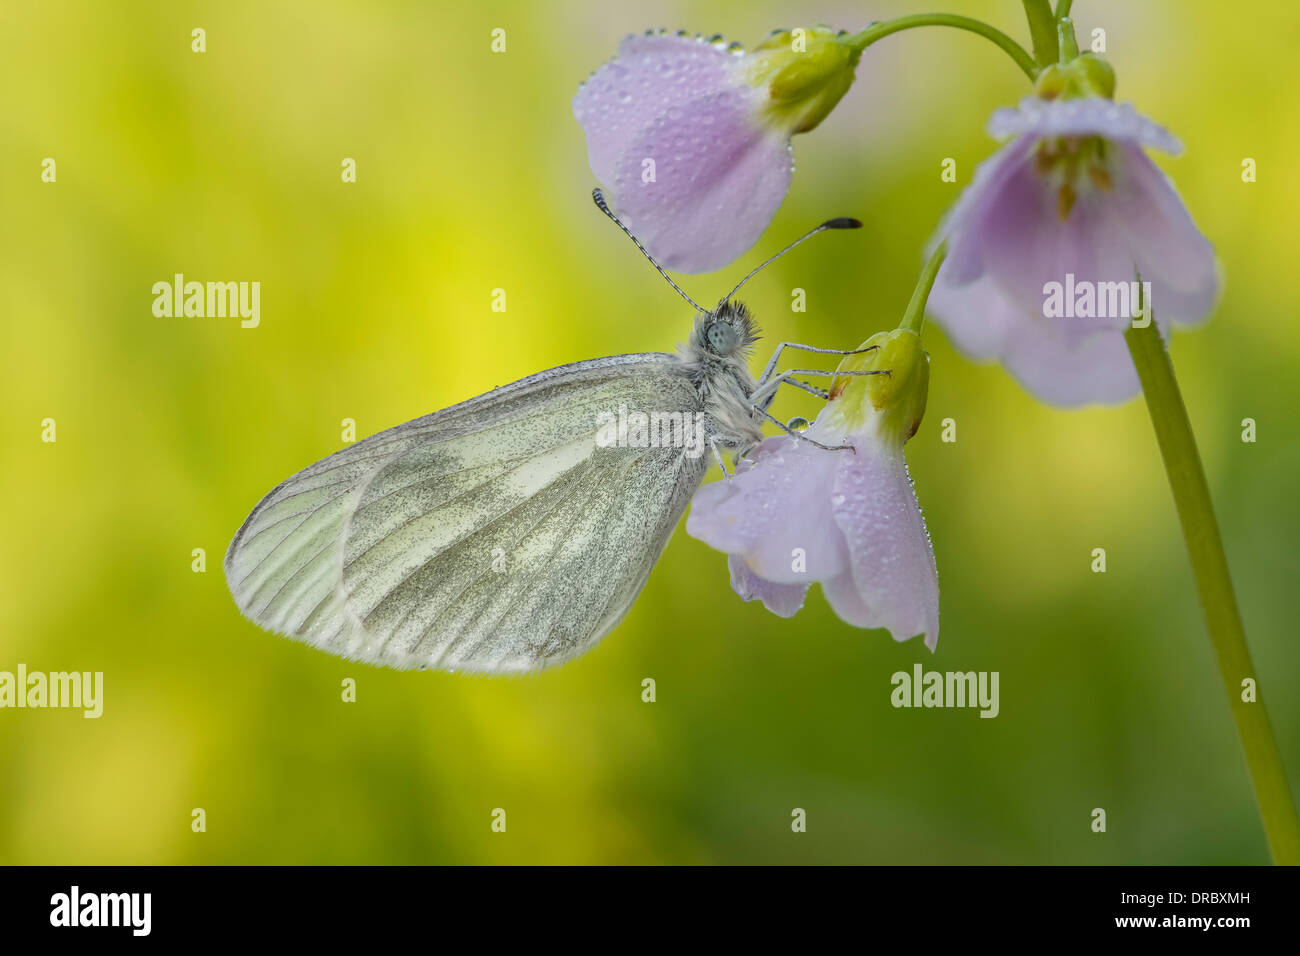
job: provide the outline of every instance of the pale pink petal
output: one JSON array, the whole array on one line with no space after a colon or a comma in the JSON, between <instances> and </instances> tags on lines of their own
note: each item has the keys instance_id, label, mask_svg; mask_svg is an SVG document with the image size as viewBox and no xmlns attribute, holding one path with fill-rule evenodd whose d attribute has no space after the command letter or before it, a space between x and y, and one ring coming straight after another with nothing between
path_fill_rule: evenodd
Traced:
<instances>
[{"instance_id":1,"label":"pale pink petal","mask_svg":"<svg viewBox=\"0 0 1300 956\"><path fill-rule=\"evenodd\" d=\"M842 573L834 577L820 582L825 598L840 619L853 626L864 628L873 628L880 627L879 618L872 609L867 606L857 589L851 570L847 566Z\"/></svg>"},{"instance_id":2,"label":"pale pink petal","mask_svg":"<svg viewBox=\"0 0 1300 956\"><path fill-rule=\"evenodd\" d=\"M718 91L741 82L734 69L740 58L699 38L660 34L627 36L621 43L616 57L595 71L579 89L573 100L573 112L586 133L591 169L602 182L611 184L620 158L635 138L657 117L696 98Z\"/></svg>"},{"instance_id":3,"label":"pale pink petal","mask_svg":"<svg viewBox=\"0 0 1300 956\"><path fill-rule=\"evenodd\" d=\"M837 458L849 452L829 452L785 435L764 439L733 477L702 486L696 493L686 527L687 533L721 551L740 555L753 573L773 583L802 584L838 573L845 565L846 556L831 510L830 499Z\"/></svg>"},{"instance_id":4,"label":"pale pink petal","mask_svg":"<svg viewBox=\"0 0 1300 956\"><path fill-rule=\"evenodd\" d=\"M1171 321L1181 326L1195 326L1209 318L1219 300L1222 284L1221 271L1217 259L1210 272L1206 274L1198 288L1185 292L1170 285L1157 275L1152 281L1152 300L1156 317L1163 330L1166 321Z\"/></svg>"},{"instance_id":5,"label":"pale pink petal","mask_svg":"<svg viewBox=\"0 0 1300 956\"><path fill-rule=\"evenodd\" d=\"M730 554L728 560L732 589L744 601L760 600L768 611L785 618L793 617L803 606L809 585L775 583L759 577L750 569L740 555Z\"/></svg>"},{"instance_id":6,"label":"pale pink petal","mask_svg":"<svg viewBox=\"0 0 1300 956\"><path fill-rule=\"evenodd\" d=\"M911 484L900 446L885 445L876 437L872 416L857 435L845 436L835 416L825 415L803 435L825 443L850 440L856 451L830 451L784 437L766 439L735 476L698 490L687 526L688 533L729 554L732 588L745 600L761 600L771 612L790 617L802 607L809 581L819 580L833 609L845 621L859 627L888 629L897 641L921 634L932 651L938 634L938 586L933 551ZM807 570L793 573L789 563L793 547L806 551Z\"/></svg>"},{"instance_id":7,"label":"pale pink petal","mask_svg":"<svg viewBox=\"0 0 1300 956\"><path fill-rule=\"evenodd\" d=\"M1024 318L997 289L996 281L984 273L972 282L959 285L948 281L946 260L941 267L928 300L928 311L944 329L955 346L967 357L978 360L998 359L1004 353L1009 336L1019 330Z\"/></svg>"},{"instance_id":8,"label":"pale pink petal","mask_svg":"<svg viewBox=\"0 0 1300 956\"><path fill-rule=\"evenodd\" d=\"M1076 282L1132 282L1135 273L1132 258L1122 236L1115 230L1109 208L1110 195L1098 189L1081 193L1064 221L1059 216L1057 190L1034 170L1032 163L1026 160L1006 182L988 214L976 225L986 271L996 279L1002 291L1022 309L1043 313L1047 283L1065 283L1071 274ZM1119 329L1125 324L1122 318L1110 324Z\"/></svg>"},{"instance_id":9,"label":"pale pink petal","mask_svg":"<svg viewBox=\"0 0 1300 956\"><path fill-rule=\"evenodd\" d=\"M938 635L938 583L933 551L902 453L869 437L854 440L857 453L840 458L832 501L833 515L846 541L850 558L851 598L843 583L829 579L826 594L837 614L850 623L862 627L885 627L899 642L923 633L925 644L933 651Z\"/></svg>"},{"instance_id":10,"label":"pale pink petal","mask_svg":"<svg viewBox=\"0 0 1300 956\"><path fill-rule=\"evenodd\" d=\"M624 151L611 184L611 202L628 227L665 267L685 272L709 272L735 260L755 243L785 198L794 166L788 136L764 125L757 116L759 92L748 88L730 88L670 109L652 121Z\"/></svg>"},{"instance_id":11,"label":"pale pink petal","mask_svg":"<svg viewBox=\"0 0 1300 956\"><path fill-rule=\"evenodd\" d=\"M1038 319L1026 323L1009 341L1002 358L1003 366L1027 391L1045 401L1061 407L1075 407L1091 404L1120 404L1139 394L1140 384L1124 335L1115 331L1100 331L1090 335L1064 335L1062 326L1069 330L1069 323L1087 323L1087 319Z\"/></svg>"},{"instance_id":12,"label":"pale pink petal","mask_svg":"<svg viewBox=\"0 0 1300 956\"><path fill-rule=\"evenodd\" d=\"M1163 127L1138 113L1131 104L1117 104L1110 100L1099 97L1047 100L1027 95L1016 108L1000 108L993 113L988 125L988 133L997 139L1028 135L1035 139L1065 137L1100 136L1108 140L1137 143L1173 154L1181 152L1182 147L1178 140Z\"/></svg>"},{"instance_id":13,"label":"pale pink petal","mask_svg":"<svg viewBox=\"0 0 1300 956\"><path fill-rule=\"evenodd\" d=\"M1015 177L1028 158L1033 145L1033 138L1027 137L1007 145L976 167L971 184L962 193L933 237L926 252L927 259L942 238L948 237L949 245L943 268L947 281L960 285L978 278L985 270L981 239L983 224L995 207L1006 183Z\"/></svg>"},{"instance_id":14,"label":"pale pink petal","mask_svg":"<svg viewBox=\"0 0 1300 956\"><path fill-rule=\"evenodd\" d=\"M1125 143L1122 147L1123 162L1115 165L1115 183L1111 206L1120 230L1142 277L1153 282L1153 299L1157 315L1177 322L1194 323L1207 317L1217 298L1218 278L1214 248L1197 227L1170 180L1139 147Z\"/></svg>"},{"instance_id":15,"label":"pale pink petal","mask_svg":"<svg viewBox=\"0 0 1300 956\"><path fill-rule=\"evenodd\" d=\"M1006 369L1026 390L1042 400L1065 408L1093 404L1119 404L1137 395L1140 386L1124 337L1112 329L1090 326L1091 319L1053 318L1019 308L1001 292L996 282L987 275L968 285L955 287L937 282L929 300L930 311L959 350L972 359L999 358Z\"/></svg>"}]
</instances>

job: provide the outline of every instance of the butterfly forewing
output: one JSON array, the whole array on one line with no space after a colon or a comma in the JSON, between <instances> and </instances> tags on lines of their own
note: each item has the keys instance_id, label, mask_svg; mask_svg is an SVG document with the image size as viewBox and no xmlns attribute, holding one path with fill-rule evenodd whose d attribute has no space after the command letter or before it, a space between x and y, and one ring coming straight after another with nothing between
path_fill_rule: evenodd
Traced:
<instances>
[{"instance_id":1,"label":"butterfly forewing","mask_svg":"<svg viewBox=\"0 0 1300 956\"><path fill-rule=\"evenodd\" d=\"M622 618L640 590L705 470L705 459L680 447L606 448L597 445L597 413L627 409L693 414L701 409L699 394L676 357L651 353L593 360L543 372L450 408L379 433L316 463L278 486L254 509L233 541L225 561L228 580L239 607L257 624L344 656L396 667L429 667L485 673L519 673L560 663L588 649Z\"/></svg>"}]
</instances>

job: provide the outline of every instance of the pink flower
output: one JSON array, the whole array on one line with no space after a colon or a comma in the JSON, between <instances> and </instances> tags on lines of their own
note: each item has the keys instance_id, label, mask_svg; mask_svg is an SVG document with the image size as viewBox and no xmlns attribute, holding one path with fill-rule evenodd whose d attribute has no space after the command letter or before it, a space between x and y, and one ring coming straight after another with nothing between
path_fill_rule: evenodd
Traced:
<instances>
[{"instance_id":1,"label":"pink flower","mask_svg":"<svg viewBox=\"0 0 1300 956\"><path fill-rule=\"evenodd\" d=\"M1218 280L1213 247L1199 231L1168 178L1148 159L1143 146L1175 153L1182 148L1170 134L1128 106L1095 96L1047 101L1029 96L1015 109L998 110L989 123L991 135L1016 138L980 166L935 239L947 237L948 251L928 305L960 350L974 358L997 358L1026 389L1046 402L1067 406L1125 401L1140 390L1136 372L1121 334L1137 312L1135 272L1149 285L1145 298L1161 328L1204 320L1216 300Z\"/></svg>"},{"instance_id":2,"label":"pink flower","mask_svg":"<svg viewBox=\"0 0 1300 956\"><path fill-rule=\"evenodd\" d=\"M826 445L852 444L853 450L830 451L785 435L764 439L730 479L707 484L696 493L687 525L687 533L728 554L732 585L743 600L761 600L771 612L790 618L802 607L809 585L817 580L839 618L863 628L884 627L900 642L922 633L926 646L934 650L938 631L938 580L933 551L903 455L903 444L920 420L929 368L915 332L890 332L900 349L887 344L869 360L892 369L890 405L882 408L877 396L865 399L876 379L855 378L802 435ZM910 354L917 362L910 383L905 365ZM900 390L912 392L912 398L899 398Z\"/></svg>"},{"instance_id":3,"label":"pink flower","mask_svg":"<svg viewBox=\"0 0 1300 956\"><path fill-rule=\"evenodd\" d=\"M624 39L615 58L593 73L574 97L573 110L587 137L590 164L620 218L664 267L687 272L708 272L730 263L754 244L781 204L789 188L793 169L791 135L814 128L850 86L858 54L826 30L810 30L796 43L788 32L776 33L750 54L720 40L652 32Z\"/></svg>"}]
</instances>

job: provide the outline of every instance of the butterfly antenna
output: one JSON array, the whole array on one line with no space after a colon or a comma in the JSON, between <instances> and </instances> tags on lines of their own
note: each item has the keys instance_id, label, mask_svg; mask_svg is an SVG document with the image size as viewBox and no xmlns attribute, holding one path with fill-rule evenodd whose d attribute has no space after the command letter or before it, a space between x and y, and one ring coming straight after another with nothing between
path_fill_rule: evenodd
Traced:
<instances>
[{"instance_id":1,"label":"butterfly antenna","mask_svg":"<svg viewBox=\"0 0 1300 956\"><path fill-rule=\"evenodd\" d=\"M821 232L833 229L854 229L861 228L863 224L859 220L848 217L840 217L826 221L808 232L763 262L746 275L729 293L720 300L719 306L731 299L747 281L764 268L808 239Z\"/></svg>"},{"instance_id":2,"label":"butterfly antenna","mask_svg":"<svg viewBox=\"0 0 1300 956\"><path fill-rule=\"evenodd\" d=\"M673 280L650 254L636 237L610 209L600 188L594 188L592 195L596 206L618 226L633 242L650 263L681 297L691 304L700 312L708 314L710 311L701 306L676 284Z\"/></svg>"}]
</instances>

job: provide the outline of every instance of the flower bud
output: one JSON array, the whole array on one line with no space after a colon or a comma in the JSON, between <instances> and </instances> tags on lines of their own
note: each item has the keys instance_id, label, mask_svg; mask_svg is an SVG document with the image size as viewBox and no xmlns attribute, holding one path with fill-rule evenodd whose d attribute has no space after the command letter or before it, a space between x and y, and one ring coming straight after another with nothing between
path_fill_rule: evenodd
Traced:
<instances>
[{"instance_id":1,"label":"flower bud","mask_svg":"<svg viewBox=\"0 0 1300 956\"><path fill-rule=\"evenodd\" d=\"M857 430L874 416L880 438L900 447L916 433L923 417L928 393L929 357L922 347L920 336L907 328L874 334L860 347L879 346L871 351L848 356L840 364L836 371L870 371L887 373L861 376L838 376L832 381L830 402L826 410L848 430Z\"/></svg>"},{"instance_id":2,"label":"flower bud","mask_svg":"<svg viewBox=\"0 0 1300 956\"><path fill-rule=\"evenodd\" d=\"M1085 53L1066 63L1050 65L1041 72L1035 84L1036 94L1042 99L1069 99L1085 97L1098 97L1113 100L1116 82L1114 71L1107 61L1091 53Z\"/></svg>"},{"instance_id":3,"label":"flower bud","mask_svg":"<svg viewBox=\"0 0 1300 956\"><path fill-rule=\"evenodd\" d=\"M785 30L775 32L753 50L745 79L754 87L766 87L768 95L763 114L773 125L793 133L811 131L830 113L852 84L860 52L845 42L847 34L819 27L795 31Z\"/></svg>"}]
</instances>

